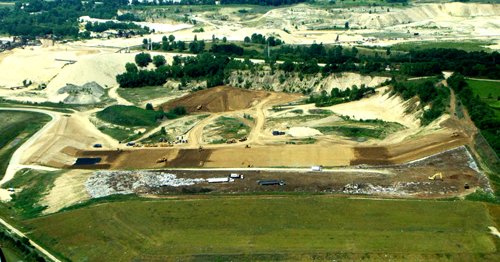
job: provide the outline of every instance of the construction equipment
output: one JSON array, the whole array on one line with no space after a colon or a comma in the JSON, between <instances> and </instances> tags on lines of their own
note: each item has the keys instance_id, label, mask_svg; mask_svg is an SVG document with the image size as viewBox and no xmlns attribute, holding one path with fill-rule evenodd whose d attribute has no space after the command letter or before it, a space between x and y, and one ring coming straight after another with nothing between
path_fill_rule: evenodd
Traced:
<instances>
[{"instance_id":1,"label":"construction equipment","mask_svg":"<svg viewBox=\"0 0 500 262\"><path fill-rule=\"evenodd\" d=\"M155 162L158 163L163 163L168 161L169 160L165 157L159 159Z\"/></svg>"},{"instance_id":2,"label":"construction equipment","mask_svg":"<svg viewBox=\"0 0 500 262\"><path fill-rule=\"evenodd\" d=\"M439 172L433 175L434 176L429 176L428 179L431 180L443 180L443 176L441 172Z\"/></svg>"}]
</instances>

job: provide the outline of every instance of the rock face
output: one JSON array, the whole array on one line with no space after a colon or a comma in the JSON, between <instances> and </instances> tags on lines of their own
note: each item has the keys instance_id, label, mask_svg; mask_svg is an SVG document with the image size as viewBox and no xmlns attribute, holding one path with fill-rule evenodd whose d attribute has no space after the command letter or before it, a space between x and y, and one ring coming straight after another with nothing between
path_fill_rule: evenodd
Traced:
<instances>
[{"instance_id":1,"label":"rock face","mask_svg":"<svg viewBox=\"0 0 500 262\"><path fill-rule=\"evenodd\" d=\"M322 77L321 74L313 75L302 75L295 73L286 73L279 71L272 75L269 71L264 71L254 74L249 71L240 71L238 72L233 72L229 78L229 85L242 88L253 89L263 89L273 91L280 91L297 93L310 92L318 93L324 90L330 92L333 88L337 88L343 90L350 88L355 84L358 88L362 85L369 87L375 87L389 79L386 77L363 75L352 72L332 74L326 77Z\"/></svg>"},{"instance_id":2,"label":"rock face","mask_svg":"<svg viewBox=\"0 0 500 262\"><path fill-rule=\"evenodd\" d=\"M80 86L74 85L69 83L65 86L58 90L58 94L67 94L67 97L63 101L64 103L71 104L93 104L101 102L101 100L105 92L104 88L99 85L95 82L90 82Z\"/></svg>"}]
</instances>

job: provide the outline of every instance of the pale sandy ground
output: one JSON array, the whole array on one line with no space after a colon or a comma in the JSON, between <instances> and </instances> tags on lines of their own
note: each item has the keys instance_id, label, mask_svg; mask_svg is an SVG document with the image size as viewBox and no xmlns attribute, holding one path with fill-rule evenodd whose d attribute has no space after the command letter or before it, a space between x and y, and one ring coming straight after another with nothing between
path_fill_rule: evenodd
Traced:
<instances>
[{"instance_id":1,"label":"pale sandy ground","mask_svg":"<svg viewBox=\"0 0 500 262\"><path fill-rule=\"evenodd\" d=\"M319 131L315 129L308 127L293 127L288 130L288 135L292 136L293 137L311 137L321 135L323 134Z\"/></svg>"},{"instance_id":2,"label":"pale sandy ground","mask_svg":"<svg viewBox=\"0 0 500 262\"><path fill-rule=\"evenodd\" d=\"M48 206L48 208L44 210L43 214L53 213L63 208L86 200L90 198L85 187L85 180L92 175L92 171L78 170L71 170L61 175L55 180L53 188L42 198L39 204Z\"/></svg>"},{"instance_id":3,"label":"pale sandy ground","mask_svg":"<svg viewBox=\"0 0 500 262\"><path fill-rule=\"evenodd\" d=\"M397 122L402 124L409 128L417 128L419 125L419 121L412 115L405 113L406 109L404 101L398 96L394 96L390 97L388 93L384 95L385 88L377 89L377 94L361 100L340 104L324 108L331 110L337 114L348 116L357 120L364 119L380 119L389 122Z\"/></svg>"},{"instance_id":4,"label":"pale sandy ground","mask_svg":"<svg viewBox=\"0 0 500 262\"><path fill-rule=\"evenodd\" d=\"M21 162L29 164L34 163L45 165L54 166L71 165L75 162L75 157L62 151L67 147L79 149L90 149L94 144L99 143L105 148L109 149L118 147L118 142L98 130L88 119L88 115L85 111L84 113L76 113L69 116L63 116L46 132L28 149L24 151Z\"/></svg>"},{"instance_id":5,"label":"pale sandy ground","mask_svg":"<svg viewBox=\"0 0 500 262\"><path fill-rule=\"evenodd\" d=\"M492 226L488 227L489 230L490 228L490 232L491 234L500 238L500 233L496 227Z\"/></svg>"}]
</instances>

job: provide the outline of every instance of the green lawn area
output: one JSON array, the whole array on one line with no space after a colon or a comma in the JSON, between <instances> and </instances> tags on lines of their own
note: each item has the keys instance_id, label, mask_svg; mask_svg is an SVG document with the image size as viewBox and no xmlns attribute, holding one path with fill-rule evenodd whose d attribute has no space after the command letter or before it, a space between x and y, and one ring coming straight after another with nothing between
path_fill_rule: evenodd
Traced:
<instances>
[{"instance_id":1,"label":"green lawn area","mask_svg":"<svg viewBox=\"0 0 500 262\"><path fill-rule=\"evenodd\" d=\"M171 89L161 86L148 86L150 87L132 88L118 88L117 92L121 97L130 102L138 106L141 106L147 101L159 98L166 97L174 95L175 92Z\"/></svg>"},{"instance_id":2,"label":"green lawn area","mask_svg":"<svg viewBox=\"0 0 500 262\"><path fill-rule=\"evenodd\" d=\"M488 105L496 109L500 109L500 82L488 81L474 80L466 80L467 84L471 87L475 95L480 95L481 100L485 101Z\"/></svg>"},{"instance_id":3,"label":"green lawn area","mask_svg":"<svg viewBox=\"0 0 500 262\"><path fill-rule=\"evenodd\" d=\"M0 176L2 178L12 155L15 151L18 148L32 135L50 120L50 117L44 114L27 112L13 111L0 111L0 164Z\"/></svg>"},{"instance_id":4,"label":"green lawn area","mask_svg":"<svg viewBox=\"0 0 500 262\"><path fill-rule=\"evenodd\" d=\"M160 113L156 111L140 108L133 106L118 105L114 105L104 109L96 114L98 118L106 122L114 124L128 127L147 126L153 126L157 125L157 119L160 115Z\"/></svg>"},{"instance_id":5,"label":"green lawn area","mask_svg":"<svg viewBox=\"0 0 500 262\"><path fill-rule=\"evenodd\" d=\"M489 41L475 40L453 41L446 41L440 40L438 41L413 41L395 44L390 48L393 50L403 51L418 50L436 48L443 48L464 50L469 52L474 51L485 51L490 52L494 50L484 47L493 43Z\"/></svg>"},{"instance_id":6,"label":"green lawn area","mask_svg":"<svg viewBox=\"0 0 500 262\"><path fill-rule=\"evenodd\" d=\"M484 203L464 201L429 201L375 200L334 198L325 196L290 195L282 196L208 197L161 200L131 199L121 202L102 202L81 208L23 221L31 237L73 261L92 261L112 259L116 261L147 260L163 261L182 260L215 261L296 260L374 260L385 261L389 258L401 261L495 261L498 257L496 241L486 227L495 225Z\"/></svg>"},{"instance_id":7,"label":"green lawn area","mask_svg":"<svg viewBox=\"0 0 500 262\"><path fill-rule=\"evenodd\" d=\"M12 201L5 204L18 215L23 218L29 218L38 216L46 207L38 204L38 203L46 192L51 188L52 188L55 180L63 171L56 171L52 172L44 171L39 171L31 169L24 169L17 172L13 179L1 186L4 188L17 188L16 193L12 197Z\"/></svg>"}]
</instances>

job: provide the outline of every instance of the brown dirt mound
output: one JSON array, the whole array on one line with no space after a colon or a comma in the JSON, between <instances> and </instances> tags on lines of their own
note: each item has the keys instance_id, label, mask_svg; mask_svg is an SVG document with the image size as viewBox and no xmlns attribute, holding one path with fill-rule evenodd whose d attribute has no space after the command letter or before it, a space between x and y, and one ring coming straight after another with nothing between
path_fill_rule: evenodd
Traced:
<instances>
[{"instance_id":1,"label":"brown dirt mound","mask_svg":"<svg viewBox=\"0 0 500 262\"><path fill-rule=\"evenodd\" d=\"M251 107L271 94L269 92L261 91L253 91L236 88L225 86L220 86L196 92L180 98L172 100L167 103L160 106L165 111L167 111L178 106L181 106L186 108L188 112L222 112L246 109Z\"/></svg>"}]
</instances>

